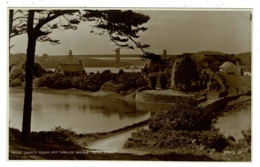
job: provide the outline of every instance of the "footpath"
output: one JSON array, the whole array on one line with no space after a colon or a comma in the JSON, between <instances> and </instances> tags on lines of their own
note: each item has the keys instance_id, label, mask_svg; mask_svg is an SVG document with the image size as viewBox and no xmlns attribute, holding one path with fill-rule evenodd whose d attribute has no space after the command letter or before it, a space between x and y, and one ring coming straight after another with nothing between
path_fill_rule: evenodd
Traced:
<instances>
[{"instance_id":1,"label":"footpath","mask_svg":"<svg viewBox=\"0 0 260 167\"><path fill-rule=\"evenodd\" d=\"M103 139L101 139L89 144L86 148L92 150L93 152L97 152L110 153L128 153L136 155L144 155L148 153L146 152L132 149L128 149L124 148L124 145L128 138L130 138L132 133L138 130L140 128L136 128L134 129L117 134L111 136ZM147 126L144 127L147 128Z\"/></svg>"}]
</instances>

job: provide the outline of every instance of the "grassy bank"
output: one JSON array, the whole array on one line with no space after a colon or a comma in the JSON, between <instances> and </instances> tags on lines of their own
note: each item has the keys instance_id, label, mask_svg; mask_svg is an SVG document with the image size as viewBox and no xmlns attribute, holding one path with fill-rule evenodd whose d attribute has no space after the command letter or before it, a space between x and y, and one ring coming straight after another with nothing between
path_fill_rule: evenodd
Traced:
<instances>
[{"instance_id":1,"label":"grassy bank","mask_svg":"<svg viewBox=\"0 0 260 167\"><path fill-rule=\"evenodd\" d=\"M141 127L147 124L147 120L142 122L113 131L105 133L79 134L77 134L67 129L59 127L52 131L38 132L31 132L31 141L25 143L20 141L21 136L21 132L19 130L11 128L9 130L9 159L12 160L135 160L158 161L212 161L214 160L204 155L181 154L174 152L165 152L161 154L154 154L154 153L143 155L136 155L125 153L105 152L93 151L85 148L84 145L85 144L120 133L139 127Z\"/></svg>"}]
</instances>

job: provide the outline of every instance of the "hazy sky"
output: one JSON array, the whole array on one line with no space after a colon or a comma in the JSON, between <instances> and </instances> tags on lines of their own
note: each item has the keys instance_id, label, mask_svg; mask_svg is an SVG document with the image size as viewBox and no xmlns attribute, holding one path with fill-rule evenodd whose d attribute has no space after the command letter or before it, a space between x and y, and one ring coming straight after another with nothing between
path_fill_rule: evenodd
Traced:
<instances>
[{"instance_id":1,"label":"hazy sky","mask_svg":"<svg viewBox=\"0 0 260 167\"><path fill-rule=\"evenodd\" d=\"M218 51L226 53L239 53L251 51L251 26L250 15L251 11L247 10L232 11L214 10L216 11L208 10L201 11L197 10L144 10L138 11L148 15L151 17L147 24L148 30L140 35L141 35L140 41L152 45L148 50L150 52L161 53L165 48L169 54L180 54L186 52L213 51ZM98 36L88 33L91 31L91 27L86 23L81 23L76 31L69 30L61 31L56 31L51 34L55 39L60 39L61 44L57 45L52 45L48 43L37 43L36 54L39 55L46 53L50 55L56 54L68 54L68 50L73 50L73 54L113 54L116 47L110 40L108 36ZM11 53L25 53L27 45L27 35L22 35L11 39L11 43L15 45L11 50ZM136 50L122 49L120 53L134 53L141 54L141 51L137 49Z\"/></svg>"}]
</instances>

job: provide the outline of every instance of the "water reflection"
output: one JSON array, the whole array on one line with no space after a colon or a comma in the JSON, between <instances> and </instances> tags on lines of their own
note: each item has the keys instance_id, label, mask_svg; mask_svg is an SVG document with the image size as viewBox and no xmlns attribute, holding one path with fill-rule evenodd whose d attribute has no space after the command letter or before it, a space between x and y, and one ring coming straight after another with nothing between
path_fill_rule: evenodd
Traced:
<instances>
[{"instance_id":1,"label":"water reflection","mask_svg":"<svg viewBox=\"0 0 260 167\"><path fill-rule=\"evenodd\" d=\"M84 95L58 93L54 91L49 91L35 90L33 96L32 126L32 131L49 130L57 126L60 126L66 128L70 128L80 133L91 132L101 132L114 130L146 119L150 117L149 111L138 111L134 103L128 103L122 100L106 97L91 97ZM9 112L10 126L21 129L22 121L23 95L23 90L11 88L10 91L10 108Z\"/></svg>"},{"instance_id":2,"label":"water reflection","mask_svg":"<svg viewBox=\"0 0 260 167\"><path fill-rule=\"evenodd\" d=\"M223 133L226 137L231 136L238 140L242 138L243 138L242 131L247 129L251 127L251 109L247 109L249 110L242 110L233 112L225 113L220 117L218 119L215 125L215 127L219 128L221 133Z\"/></svg>"}]
</instances>

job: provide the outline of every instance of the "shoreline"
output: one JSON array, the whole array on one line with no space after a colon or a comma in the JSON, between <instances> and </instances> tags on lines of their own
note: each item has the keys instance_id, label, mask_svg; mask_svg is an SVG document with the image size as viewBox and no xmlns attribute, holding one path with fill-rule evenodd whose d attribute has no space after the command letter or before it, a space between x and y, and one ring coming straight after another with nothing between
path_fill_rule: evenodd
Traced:
<instances>
[{"instance_id":1,"label":"shoreline","mask_svg":"<svg viewBox=\"0 0 260 167\"><path fill-rule=\"evenodd\" d=\"M64 89L55 89L44 87L34 87L33 89L33 93L35 91L42 91L50 93L56 93L65 94L63 93L69 94L74 93L72 94L79 95L83 95L91 97L104 97L108 96L114 98L126 101L127 102L135 102L134 94L136 93L136 90L131 92L130 94L124 95L118 94L114 92L109 91L105 91L101 90L94 92L82 90L74 88ZM17 90L23 90L24 93L24 87L9 87L9 92L10 94L10 89Z\"/></svg>"},{"instance_id":2,"label":"shoreline","mask_svg":"<svg viewBox=\"0 0 260 167\"><path fill-rule=\"evenodd\" d=\"M76 135L76 138L75 143L84 148L89 149L89 145L111 137L116 137L124 133L126 133L132 131L138 131L138 129L141 129L148 125L148 123L149 119L146 120L126 126L125 127L114 130L107 132L86 133L81 133ZM100 151L102 151L101 149Z\"/></svg>"}]
</instances>

